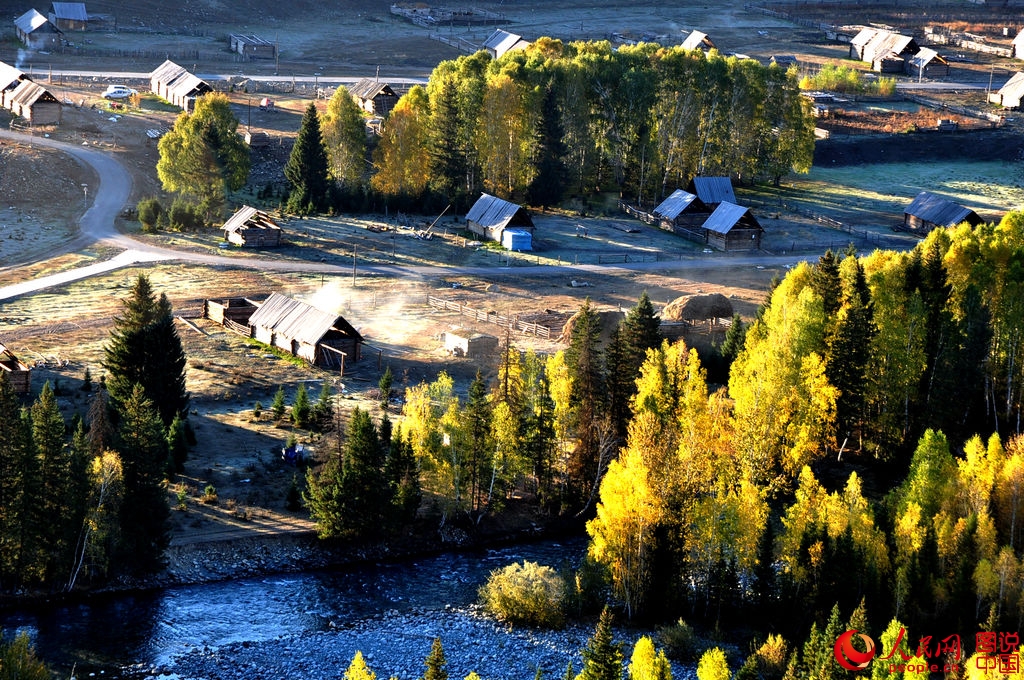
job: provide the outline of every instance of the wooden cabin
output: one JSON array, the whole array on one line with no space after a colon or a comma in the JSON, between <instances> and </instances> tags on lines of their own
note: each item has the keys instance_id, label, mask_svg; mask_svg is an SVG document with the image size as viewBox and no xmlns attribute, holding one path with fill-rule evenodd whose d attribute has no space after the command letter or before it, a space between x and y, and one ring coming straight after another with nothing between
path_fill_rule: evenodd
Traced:
<instances>
[{"instance_id":1,"label":"wooden cabin","mask_svg":"<svg viewBox=\"0 0 1024 680\"><path fill-rule=\"evenodd\" d=\"M949 62L935 51L929 48L922 48L918 53L906 61L905 67L907 74L919 79L926 78L947 77L950 72Z\"/></svg>"},{"instance_id":2,"label":"wooden cabin","mask_svg":"<svg viewBox=\"0 0 1024 680\"><path fill-rule=\"evenodd\" d=\"M919 233L927 233L936 228L944 228L951 227L967 222L973 226L984 222L974 211L928 191L921 191L905 210L903 227L908 231Z\"/></svg>"},{"instance_id":3,"label":"wooden cabin","mask_svg":"<svg viewBox=\"0 0 1024 680\"><path fill-rule=\"evenodd\" d=\"M254 34L229 34L229 42L231 51L245 57L249 60L266 59L275 59L277 56L277 45Z\"/></svg>"},{"instance_id":4,"label":"wooden cabin","mask_svg":"<svg viewBox=\"0 0 1024 680\"><path fill-rule=\"evenodd\" d=\"M15 90L5 97L6 106L14 115L19 116L33 125L57 125L61 122L62 114L62 104L52 93L42 86L30 80L23 80Z\"/></svg>"},{"instance_id":5,"label":"wooden cabin","mask_svg":"<svg viewBox=\"0 0 1024 680\"><path fill-rule=\"evenodd\" d=\"M526 49L531 43L520 36L497 28L483 43L483 47L490 55L492 59L499 59L505 54L511 51Z\"/></svg>"},{"instance_id":6,"label":"wooden cabin","mask_svg":"<svg viewBox=\"0 0 1024 680\"><path fill-rule=\"evenodd\" d=\"M759 250L762 236L764 230L748 208L728 202L721 202L715 210L707 219L702 226L704 234L704 242L711 247L722 251L753 250Z\"/></svg>"},{"instance_id":7,"label":"wooden cabin","mask_svg":"<svg viewBox=\"0 0 1024 680\"><path fill-rule=\"evenodd\" d=\"M498 353L499 340L493 336L479 333L467 334L463 331L448 331L441 334L445 349L454 356L472 358L492 356Z\"/></svg>"},{"instance_id":8,"label":"wooden cabin","mask_svg":"<svg viewBox=\"0 0 1024 680\"><path fill-rule=\"evenodd\" d=\"M30 391L30 381L31 371L30 367L21 362L13 353L2 344L0 344L0 371L6 374L16 394L28 394Z\"/></svg>"},{"instance_id":9,"label":"wooden cabin","mask_svg":"<svg viewBox=\"0 0 1024 680\"><path fill-rule=\"evenodd\" d=\"M51 51L61 48L63 44L63 33L43 15L34 9L30 9L14 21L18 39L30 49L35 50Z\"/></svg>"},{"instance_id":10,"label":"wooden cabin","mask_svg":"<svg viewBox=\"0 0 1024 680\"><path fill-rule=\"evenodd\" d=\"M182 67L168 59L150 74L151 91L160 97L190 113L194 110L195 102L200 96L212 92L213 88L203 80L192 74Z\"/></svg>"},{"instance_id":11,"label":"wooden cabin","mask_svg":"<svg viewBox=\"0 0 1024 680\"><path fill-rule=\"evenodd\" d=\"M227 326L227 322L231 322L245 328L247 336L249 319L259 306L256 302L244 297L234 297L217 300L209 299L204 301L203 317L219 324ZM232 330L239 330L237 327Z\"/></svg>"},{"instance_id":12,"label":"wooden cabin","mask_svg":"<svg viewBox=\"0 0 1024 680\"><path fill-rule=\"evenodd\" d=\"M722 202L736 203L736 199L730 178L723 176L697 176L690 181L687 191L696 195L710 210Z\"/></svg>"},{"instance_id":13,"label":"wooden cabin","mask_svg":"<svg viewBox=\"0 0 1024 680\"><path fill-rule=\"evenodd\" d=\"M243 206L223 225L222 229L225 233L225 239L230 242L243 247L276 247L280 245L282 232L281 228L269 214L261 210L248 206Z\"/></svg>"},{"instance_id":14,"label":"wooden cabin","mask_svg":"<svg viewBox=\"0 0 1024 680\"><path fill-rule=\"evenodd\" d=\"M535 231L535 227L527 211L521 206L488 194L483 193L466 214L467 228L471 231L489 240L502 242L502 234L505 229L514 228L528 232L531 236L530 248L532 249L532 237Z\"/></svg>"},{"instance_id":15,"label":"wooden cabin","mask_svg":"<svg viewBox=\"0 0 1024 680\"><path fill-rule=\"evenodd\" d=\"M53 2L47 17L60 31L86 31L89 26L89 17L84 3L78 2Z\"/></svg>"},{"instance_id":16,"label":"wooden cabin","mask_svg":"<svg viewBox=\"0 0 1024 680\"><path fill-rule=\"evenodd\" d=\"M372 114L385 117L389 115L399 98L389 84L369 78L360 80L347 88L349 92L360 108Z\"/></svg>"},{"instance_id":17,"label":"wooden cabin","mask_svg":"<svg viewBox=\"0 0 1024 680\"><path fill-rule=\"evenodd\" d=\"M314 365L329 368L340 368L343 373L346 363L360 360L363 338L353 326L341 316L274 292L251 315L248 322L251 336L257 340L302 358Z\"/></svg>"},{"instance_id":18,"label":"wooden cabin","mask_svg":"<svg viewBox=\"0 0 1024 680\"><path fill-rule=\"evenodd\" d=\"M683 235L692 238L700 234L701 227L711 212L710 208L694 194L678 188L651 212L662 229Z\"/></svg>"}]
</instances>

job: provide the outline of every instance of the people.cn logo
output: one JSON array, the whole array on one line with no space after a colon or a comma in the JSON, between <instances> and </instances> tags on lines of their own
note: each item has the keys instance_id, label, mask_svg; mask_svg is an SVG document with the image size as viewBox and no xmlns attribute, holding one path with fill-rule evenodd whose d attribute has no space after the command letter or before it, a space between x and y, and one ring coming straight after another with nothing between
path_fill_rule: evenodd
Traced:
<instances>
[{"instance_id":1,"label":"people.cn logo","mask_svg":"<svg viewBox=\"0 0 1024 680\"><path fill-rule=\"evenodd\" d=\"M848 630L837 638L834 647L834 655L837 662L844 668L851 671L864 670L875 655L875 643L870 637L855 630ZM855 635L859 635L866 645L866 650L862 652L856 649L852 643L852 639Z\"/></svg>"}]
</instances>

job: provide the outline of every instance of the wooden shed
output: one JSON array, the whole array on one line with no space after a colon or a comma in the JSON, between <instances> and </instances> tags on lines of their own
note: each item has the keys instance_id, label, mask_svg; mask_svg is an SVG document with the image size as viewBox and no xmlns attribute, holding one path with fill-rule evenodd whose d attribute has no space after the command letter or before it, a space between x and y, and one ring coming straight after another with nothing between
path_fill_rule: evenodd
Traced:
<instances>
[{"instance_id":1,"label":"wooden shed","mask_svg":"<svg viewBox=\"0 0 1024 680\"><path fill-rule=\"evenodd\" d=\"M906 61L905 66L907 74L920 79L924 77L931 78L948 76L950 72L949 62L935 51L929 48L921 48L918 53Z\"/></svg>"},{"instance_id":2,"label":"wooden shed","mask_svg":"<svg viewBox=\"0 0 1024 680\"><path fill-rule=\"evenodd\" d=\"M17 36L28 48L36 50L52 50L59 49L63 43L63 36L61 31L43 15L34 9L30 9L15 20L15 24Z\"/></svg>"},{"instance_id":3,"label":"wooden shed","mask_svg":"<svg viewBox=\"0 0 1024 680\"><path fill-rule=\"evenodd\" d=\"M89 19L85 4L80 2L53 2L47 17L61 31L84 31L88 29Z\"/></svg>"},{"instance_id":4,"label":"wooden shed","mask_svg":"<svg viewBox=\"0 0 1024 680\"><path fill-rule=\"evenodd\" d=\"M526 49L531 43L520 36L497 28L483 43L483 47L490 55L494 59L498 59L510 51Z\"/></svg>"},{"instance_id":5,"label":"wooden shed","mask_svg":"<svg viewBox=\"0 0 1024 680\"><path fill-rule=\"evenodd\" d=\"M276 247L280 245L282 231L280 227L268 213L250 206L243 206L230 218L225 223L222 228L225 233L225 239L230 242L245 247Z\"/></svg>"},{"instance_id":6,"label":"wooden shed","mask_svg":"<svg viewBox=\"0 0 1024 680\"><path fill-rule=\"evenodd\" d=\"M341 316L321 310L308 304L273 292L249 318L250 335L262 343L279 348L318 366L344 370L346 363L360 360L363 338L354 327Z\"/></svg>"},{"instance_id":7,"label":"wooden shed","mask_svg":"<svg viewBox=\"0 0 1024 680\"><path fill-rule=\"evenodd\" d=\"M23 81L32 79L27 74L11 65L0 62L0 107L9 108L9 98Z\"/></svg>"},{"instance_id":8,"label":"wooden shed","mask_svg":"<svg viewBox=\"0 0 1024 680\"><path fill-rule=\"evenodd\" d=\"M749 209L730 202L721 202L715 210L707 219L702 226L705 241L710 247L725 251L750 250L759 250L763 229Z\"/></svg>"},{"instance_id":9,"label":"wooden shed","mask_svg":"<svg viewBox=\"0 0 1024 680\"><path fill-rule=\"evenodd\" d=\"M882 29L866 28L861 31L851 40L850 49L850 58L870 63L873 70L881 72L903 72L906 61L918 53L921 49L914 38Z\"/></svg>"},{"instance_id":10,"label":"wooden shed","mask_svg":"<svg viewBox=\"0 0 1024 680\"><path fill-rule=\"evenodd\" d=\"M198 97L213 91L212 87L204 81L168 59L150 74L151 91L160 97L190 113L194 108L195 102Z\"/></svg>"},{"instance_id":11,"label":"wooden shed","mask_svg":"<svg viewBox=\"0 0 1024 680\"><path fill-rule=\"evenodd\" d=\"M688 36L684 40L681 45L682 49L691 50L700 49L704 51L717 48L707 33L695 30L690 32Z\"/></svg>"},{"instance_id":12,"label":"wooden shed","mask_svg":"<svg viewBox=\"0 0 1024 680\"><path fill-rule=\"evenodd\" d=\"M389 115L399 98L389 84L372 78L364 78L348 87L349 92L361 109L373 114L385 117Z\"/></svg>"},{"instance_id":13,"label":"wooden shed","mask_svg":"<svg viewBox=\"0 0 1024 680\"><path fill-rule=\"evenodd\" d=\"M15 90L5 97L9 110L15 115L23 118L33 125L56 125L61 122L62 114L62 104L54 95L42 86L30 80L23 80Z\"/></svg>"},{"instance_id":14,"label":"wooden shed","mask_svg":"<svg viewBox=\"0 0 1024 680\"><path fill-rule=\"evenodd\" d=\"M448 331L442 334L445 350L455 356L471 358L490 356L497 354L499 342L496 337L480 333L468 334L458 331Z\"/></svg>"},{"instance_id":15,"label":"wooden shed","mask_svg":"<svg viewBox=\"0 0 1024 680\"><path fill-rule=\"evenodd\" d=\"M234 297L216 300L210 299L204 301L203 317L219 324L224 325L238 332L244 332L245 335L249 335L248 326L250 317L258 308L259 304L245 297Z\"/></svg>"},{"instance_id":16,"label":"wooden shed","mask_svg":"<svg viewBox=\"0 0 1024 680\"><path fill-rule=\"evenodd\" d=\"M688 192L694 194L710 209L723 202L736 203L736 199L730 178L723 176L697 176L692 179L688 187Z\"/></svg>"},{"instance_id":17,"label":"wooden shed","mask_svg":"<svg viewBox=\"0 0 1024 680\"><path fill-rule=\"evenodd\" d=\"M275 59L277 56L277 45L254 34L229 34L229 42L231 51L243 56L249 60L264 59Z\"/></svg>"},{"instance_id":18,"label":"wooden shed","mask_svg":"<svg viewBox=\"0 0 1024 680\"><path fill-rule=\"evenodd\" d=\"M531 218L527 211L521 206L488 194L483 193L470 209L466 216L467 226L469 230L487 239L502 242L502 232L507 228L512 227L526 231L533 235L535 228Z\"/></svg>"},{"instance_id":19,"label":"wooden shed","mask_svg":"<svg viewBox=\"0 0 1024 680\"><path fill-rule=\"evenodd\" d=\"M927 233L938 227L952 227L965 222L974 225L984 222L974 211L928 191L921 191L906 209L904 215L904 228L910 232Z\"/></svg>"},{"instance_id":20,"label":"wooden shed","mask_svg":"<svg viewBox=\"0 0 1024 680\"><path fill-rule=\"evenodd\" d=\"M8 349L2 344L0 344L0 371L7 375L11 383L15 393L22 394L28 394L30 390L30 383L31 369L23 363Z\"/></svg>"},{"instance_id":21,"label":"wooden shed","mask_svg":"<svg viewBox=\"0 0 1024 680\"><path fill-rule=\"evenodd\" d=\"M1016 109L1020 107L1022 99L1024 99L1024 72L1019 72L1013 75L998 91L990 93L988 97L989 102L1006 108ZM0 86L2 86L3 79L0 79Z\"/></svg>"},{"instance_id":22,"label":"wooden shed","mask_svg":"<svg viewBox=\"0 0 1024 680\"><path fill-rule=\"evenodd\" d=\"M699 234L701 226L707 218L711 211L705 203L696 195L678 188L651 212L657 220L660 227L665 230L683 234L691 238Z\"/></svg>"}]
</instances>

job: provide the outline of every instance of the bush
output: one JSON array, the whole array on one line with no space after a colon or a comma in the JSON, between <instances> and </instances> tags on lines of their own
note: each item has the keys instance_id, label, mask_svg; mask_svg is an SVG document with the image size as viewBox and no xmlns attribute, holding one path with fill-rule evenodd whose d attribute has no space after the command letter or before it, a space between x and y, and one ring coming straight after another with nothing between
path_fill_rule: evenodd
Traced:
<instances>
[{"instance_id":1,"label":"bush","mask_svg":"<svg viewBox=\"0 0 1024 680\"><path fill-rule=\"evenodd\" d=\"M203 226L204 222L200 208L189 202L178 197L173 203L168 213L168 222L171 229L182 231L191 231Z\"/></svg>"},{"instance_id":2,"label":"bush","mask_svg":"<svg viewBox=\"0 0 1024 680\"><path fill-rule=\"evenodd\" d=\"M690 662L696 659L697 653L697 640L693 630L682 618L674 625L658 629L658 641L665 650L668 656L681 662Z\"/></svg>"},{"instance_id":3,"label":"bush","mask_svg":"<svg viewBox=\"0 0 1024 680\"><path fill-rule=\"evenodd\" d=\"M486 584L479 589L479 597L485 608L498 619L513 624L552 628L564 627L563 596L566 584L553 568L524 560L523 564L514 563L491 573Z\"/></svg>"},{"instance_id":4,"label":"bush","mask_svg":"<svg viewBox=\"0 0 1024 680\"><path fill-rule=\"evenodd\" d=\"M6 641L0 635L0 678L17 678L21 680L48 680L53 677L45 664L38 658L27 634L21 631L10 643Z\"/></svg>"},{"instance_id":5,"label":"bush","mask_svg":"<svg viewBox=\"0 0 1024 680\"><path fill-rule=\"evenodd\" d=\"M140 200L137 205L137 210L138 218L142 226L143 233L155 233L165 210L156 197L151 197Z\"/></svg>"},{"instance_id":6,"label":"bush","mask_svg":"<svg viewBox=\"0 0 1024 680\"><path fill-rule=\"evenodd\" d=\"M200 501L206 504L216 504L218 500L217 491L215 486L211 484L206 486L204 490L204 494Z\"/></svg>"}]
</instances>

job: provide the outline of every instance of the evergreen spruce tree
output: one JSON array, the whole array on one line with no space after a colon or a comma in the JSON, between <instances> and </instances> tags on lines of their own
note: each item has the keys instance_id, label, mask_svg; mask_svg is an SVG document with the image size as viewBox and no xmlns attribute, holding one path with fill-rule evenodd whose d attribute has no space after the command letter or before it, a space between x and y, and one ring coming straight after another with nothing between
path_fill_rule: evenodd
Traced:
<instances>
[{"instance_id":1,"label":"evergreen spruce tree","mask_svg":"<svg viewBox=\"0 0 1024 680\"><path fill-rule=\"evenodd\" d=\"M313 419L316 429L323 430L329 422L332 414L333 408L334 397L330 382L324 379L316 404L313 408Z\"/></svg>"},{"instance_id":2,"label":"evergreen spruce tree","mask_svg":"<svg viewBox=\"0 0 1024 680\"><path fill-rule=\"evenodd\" d=\"M606 605L601 614L594 635L589 639L586 648L582 651L583 667L577 680L622 680L624 656L621 643L614 641L611 627L612 621L612 615L610 610Z\"/></svg>"},{"instance_id":3,"label":"evergreen spruce tree","mask_svg":"<svg viewBox=\"0 0 1024 680\"><path fill-rule=\"evenodd\" d=\"M295 426L302 429L308 428L309 424L311 412L311 408L305 384L300 382L296 394L291 411L291 419Z\"/></svg>"},{"instance_id":4,"label":"evergreen spruce tree","mask_svg":"<svg viewBox=\"0 0 1024 680\"><path fill-rule=\"evenodd\" d=\"M813 290L822 300L826 319L830 318L838 311L840 304L840 289L839 262L830 248L819 260L813 271L811 285Z\"/></svg>"},{"instance_id":5,"label":"evergreen spruce tree","mask_svg":"<svg viewBox=\"0 0 1024 680\"><path fill-rule=\"evenodd\" d=\"M284 417L286 408L285 401L285 393L283 385L281 385L276 392L270 407L272 413L275 419L279 420Z\"/></svg>"},{"instance_id":6,"label":"evergreen spruce tree","mask_svg":"<svg viewBox=\"0 0 1024 680\"><path fill-rule=\"evenodd\" d=\"M30 584L37 585L44 578L45 546L41 540L41 530L39 522L38 503L42 493L42 485L39 461L33 439L33 427L30 410L21 408L18 427L19 431L14 451L16 456L15 464L19 470L21 488L16 500L17 505L13 510L14 515L19 519L14 544L16 548L16 583L24 585Z\"/></svg>"},{"instance_id":7,"label":"evergreen spruce tree","mask_svg":"<svg viewBox=\"0 0 1024 680\"><path fill-rule=\"evenodd\" d=\"M168 539L169 508L164 483L164 475L167 457L166 431L151 401L147 399L141 386L136 386L122 407L121 422L117 449L121 456L123 468L124 495L120 512L121 561L129 570L144 573L153 572L161 566Z\"/></svg>"},{"instance_id":8,"label":"evergreen spruce tree","mask_svg":"<svg viewBox=\"0 0 1024 680\"><path fill-rule=\"evenodd\" d=\"M614 330L609 340L605 354L607 378L608 409L616 438L624 441L627 425L631 417L630 400L636 390L635 380L637 376L631 373L632 363L626 346L624 324L620 323Z\"/></svg>"},{"instance_id":9,"label":"evergreen spruce tree","mask_svg":"<svg viewBox=\"0 0 1024 680\"><path fill-rule=\"evenodd\" d=\"M86 419L88 426L87 436L90 455L95 456L112 447L116 432L110 418L109 394L105 388L100 387L95 393L90 403Z\"/></svg>"},{"instance_id":10,"label":"evergreen spruce tree","mask_svg":"<svg viewBox=\"0 0 1024 680\"><path fill-rule=\"evenodd\" d=\"M315 103L310 102L302 118L296 140L285 168L284 173L292 188L287 203L288 210L297 214L308 214L322 210L326 205L329 186L328 171L329 167L328 158L322 135L319 116Z\"/></svg>"},{"instance_id":11,"label":"evergreen spruce tree","mask_svg":"<svg viewBox=\"0 0 1024 680\"><path fill-rule=\"evenodd\" d=\"M558 205L562 198L568 175L564 159L568 156L561 124L561 113L558 106L558 93L553 83L549 83L544 92L544 97L538 126L539 134L537 173L527 190L529 204L545 207Z\"/></svg>"},{"instance_id":12,"label":"evergreen spruce tree","mask_svg":"<svg viewBox=\"0 0 1024 680\"><path fill-rule=\"evenodd\" d=\"M482 507L481 489L482 481L490 467L493 454L493 440L491 434L492 409L487 396L487 388L479 369L474 380L470 385L467 404L460 414L466 436L466 453L470 510L475 513L481 511Z\"/></svg>"},{"instance_id":13,"label":"evergreen spruce tree","mask_svg":"<svg viewBox=\"0 0 1024 680\"><path fill-rule=\"evenodd\" d=\"M467 169L465 158L458 141L460 137L460 114L457 85L453 79L447 79L441 86L436 96L431 97L430 173L432 188L441 195L456 200L461 192Z\"/></svg>"},{"instance_id":14,"label":"evergreen spruce tree","mask_svg":"<svg viewBox=\"0 0 1024 680\"><path fill-rule=\"evenodd\" d=\"M172 473L177 474L183 472L188 452L188 445L185 434L185 422L176 414L167 431L167 443L169 458L169 465L168 470Z\"/></svg>"},{"instance_id":15,"label":"evergreen spruce tree","mask_svg":"<svg viewBox=\"0 0 1024 680\"><path fill-rule=\"evenodd\" d=\"M720 351L727 369L731 369L732 363L743 349L745 345L747 328L739 314L734 314L731 324L724 338Z\"/></svg>"},{"instance_id":16,"label":"evergreen spruce tree","mask_svg":"<svg viewBox=\"0 0 1024 680\"><path fill-rule=\"evenodd\" d=\"M425 661L425 665L427 669L422 680L447 680L448 674L446 669L447 663L444 653L442 643L440 638L434 638L432 645L431 650Z\"/></svg>"},{"instance_id":17,"label":"evergreen spruce tree","mask_svg":"<svg viewBox=\"0 0 1024 680\"><path fill-rule=\"evenodd\" d=\"M19 580L18 568L21 545L22 526L25 520L22 512L25 474L23 463L31 454L24 450L28 443L19 413L20 403L6 371L0 371L0 590L12 590Z\"/></svg>"},{"instance_id":18,"label":"evergreen spruce tree","mask_svg":"<svg viewBox=\"0 0 1024 680\"><path fill-rule=\"evenodd\" d=\"M646 291L643 291L636 305L628 313L623 322L624 339L631 359L631 365L636 365L633 374L638 376L640 367L645 360L647 350L660 347L663 339L660 330L660 320L654 311L653 305Z\"/></svg>"},{"instance_id":19,"label":"evergreen spruce tree","mask_svg":"<svg viewBox=\"0 0 1024 680\"><path fill-rule=\"evenodd\" d=\"M600 335L600 318L588 297L575 316L575 323L572 329L569 346L565 352L565 360L572 382L571 399L572 405L571 424L576 436L576 445L569 458L567 473L571 496L576 496L576 500L585 499L598 482L597 477L601 454L600 427L599 419L603 417L606 404L605 380L599 347Z\"/></svg>"},{"instance_id":20,"label":"evergreen spruce tree","mask_svg":"<svg viewBox=\"0 0 1024 680\"><path fill-rule=\"evenodd\" d=\"M379 398L381 408L387 413L393 381L393 374L390 366L388 364L378 383Z\"/></svg>"},{"instance_id":21,"label":"evergreen spruce tree","mask_svg":"<svg viewBox=\"0 0 1024 680\"><path fill-rule=\"evenodd\" d=\"M392 491L395 525L399 527L405 527L415 519L422 500L422 495L419 478L419 469L411 443L400 428L394 431L388 451L385 473Z\"/></svg>"}]
</instances>

